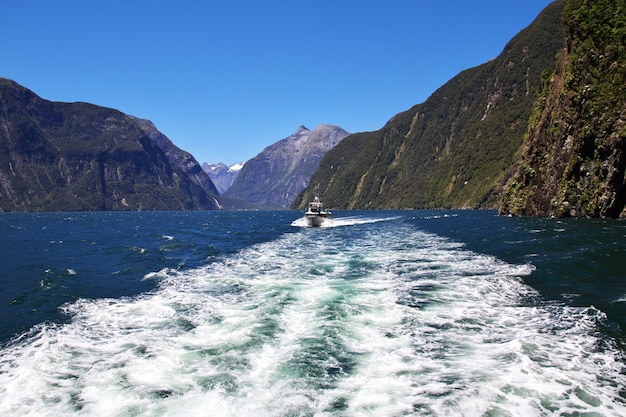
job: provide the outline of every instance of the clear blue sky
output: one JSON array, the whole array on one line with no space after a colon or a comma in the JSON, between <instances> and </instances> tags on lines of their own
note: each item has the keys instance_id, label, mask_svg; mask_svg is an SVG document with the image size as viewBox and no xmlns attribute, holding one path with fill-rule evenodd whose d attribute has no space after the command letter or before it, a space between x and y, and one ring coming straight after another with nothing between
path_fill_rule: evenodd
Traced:
<instances>
[{"instance_id":1,"label":"clear blue sky","mask_svg":"<svg viewBox=\"0 0 626 417\"><path fill-rule=\"evenodd\" d=\"M481 64L497 56L512 37L532 22L551 0L389 0L385 1L353 0L220 0L148 0L11 0L3 3L0 30L0 76L12 79L51 101L82 101L118 109L125 113L149 119L179 147L192 153L199 162L224 162L229 164L250 159L267 146L293 133L301 123L311 129L322 123L336 124L351 132L378 130L395 114L421 102L460 71Z\"/></svg>"}]
</instances>

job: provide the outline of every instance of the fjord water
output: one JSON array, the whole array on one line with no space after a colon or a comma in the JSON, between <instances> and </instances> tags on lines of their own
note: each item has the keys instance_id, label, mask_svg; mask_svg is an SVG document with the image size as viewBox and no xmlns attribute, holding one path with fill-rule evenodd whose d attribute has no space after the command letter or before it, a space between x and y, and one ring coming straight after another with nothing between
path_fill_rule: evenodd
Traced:
<instances>
[{"instance_id":1,"label":"fjord water","mask_svg":"<svg viewBox=\"0 0 626 417\"><path fill-rule=\"evenodd\" d=\"M623 329L626 323L626 222L614 220L570 220L503 218L490 211L339 212L324 228L304 228L298 211L253 212L59 213L5 213L0 215L2 266L0 273L0 416L403 416L465 416L626 415Z\"/></svg>"}]
</instances>

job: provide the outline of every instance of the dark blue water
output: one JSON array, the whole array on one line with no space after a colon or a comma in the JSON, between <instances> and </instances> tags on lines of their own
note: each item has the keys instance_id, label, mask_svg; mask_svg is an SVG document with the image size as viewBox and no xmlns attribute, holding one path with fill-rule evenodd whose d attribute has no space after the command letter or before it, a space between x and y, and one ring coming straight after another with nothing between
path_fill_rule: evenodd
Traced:
<instances>
[{"instance_id":1,"label":"dark blue water","mask_svg":"<svg viewBox=\"0 0 626 417\"><path fill-rule=\"evenodd\" d=\"M544 298L575 306L596 306L608 314L615 337L623 337L622 330L626 329L626 221L611 219L563 219L541 218L511 218L498 216L493 212L459 211L450 211L433 215L425 214L414 216L422 229L464 243L467 248L482 253L491 254L504 261L517 264L530 262L537 269L523 280L540 292Z\"/></svg>"},{"instance_id":2,"label":"dark blue water","mask_svg":"<svg viewBox=\"0 0 626 417\"><path fill-rule=\"evenodd\" d=\"M131 296L153 289L156 281L143 279L146 274L165 268L184 269L203 265L256 243L274 239L294 229L290 224L300 213L282 211L274 212L142 212L120 213L103 212L51 213L0 213L0 252L2 259L0 274L0 340L4 342L12 336L25 331L37 323L48 320L63 321L66 317L58 310L61 305L82 298L102 298Z\"/></svg>"},{"instance_id":3,"label":"dark blue water","mask_svg":"<svg viewBox=\"0 0 626 417\"><path fill-rule=\"evenodd\" d=\"M624 330L626 321L626 222L618 220L505 218L491 211L337 211L334 221L319 229L302 228L300 211L249 212L41 213L0 213L0 343L0 411L4 415L249 415L494 415L624 415Z\"/></svg>"}]
</instances>

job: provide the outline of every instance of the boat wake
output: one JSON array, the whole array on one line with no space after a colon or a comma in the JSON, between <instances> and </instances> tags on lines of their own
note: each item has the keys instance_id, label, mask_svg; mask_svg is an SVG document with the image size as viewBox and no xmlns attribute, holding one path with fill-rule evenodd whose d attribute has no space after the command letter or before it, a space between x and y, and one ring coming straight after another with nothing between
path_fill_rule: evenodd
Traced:
<instances>
[{"instance_id":1,"label":"boat wake","mask_svg":"<svg viewBox=\"0 0 626 417\"><path fill-rule=\"evenodd\" d=\"M149 275L159 283L154 291L134 297L78 300L62 307L69 320L63 324L44 323L0 349L0 415L126 416L207 415L218 417L249 416L429 416L472 415L477 416L626 415L623 392L626 381L622 351L597 331L607 319L604 313L593 307L574 307L546 301L522 279L535 271L531 264L515 265L465 249L463 244L416 229L391 217L343 217L323 222L327 228L378 222L372 227L335 229L333 233L290 232L274 240L257 244L195 269L164 269Z\"/></svg>"},{"instance_id":2,"label":"boat wake","mask_svg":"<svg viewBox=\"0 0 626 417\"><path fill-rule=\"evenodd\" d=\"M382 218L371 218L352 216L353 217L333 218L329 218L324 220L319 227L324 228L332 228L365 224L377 223L380 222L396 220L400 218L399 216ZM294 220L291 224L292 226L297 227L308 228L312 227L305 217Z\"/></svg>"}]
</instances>

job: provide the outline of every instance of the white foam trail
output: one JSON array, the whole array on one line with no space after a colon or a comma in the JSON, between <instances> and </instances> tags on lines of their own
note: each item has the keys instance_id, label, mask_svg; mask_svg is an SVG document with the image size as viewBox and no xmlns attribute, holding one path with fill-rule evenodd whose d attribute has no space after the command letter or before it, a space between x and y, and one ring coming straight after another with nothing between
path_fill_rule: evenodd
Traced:
<instances>
[{"instance_id":1,"label":"white foam trail","mask_svg":"<svg viewBox=\"0 0 626 417\"><path fill-rule=\"evenodd\" d=\"M342 217L325 219L321 224L320 228L330 228L351 226L375 223L396 220L401 217L371 218L356 216L352 216L350 217ZM291 223L292 226L306 228L311 227L306 218L302 217L295 220Z\"/></svg>"},{"instance_id":2,"label":"white foam trail","mask_svg":"<svg viewBox=\"0 0 626 417\"><path fill-rule=\"evenodd\" d=\"M379 227L330 238L322 242L311 241L309 232L287 234L278 241L255 246L217 263L191 271L165 270L149 275L162 283L156 292L133 298L80 301L65 307L73 321L64 325L44 325L2 350L0 358L0 416L71 415L108 416L156 416L173 415L254 416L317 415L323 416L474 415L540 416L554 414L595 413L599 415L626 415L620 391L626 384L621 355L596 329L604 315L594 308L574 308L535 301L538 295L518 278L533 272L531 265L510 265L463 249L462 245L394 223L392 227Z\"/></svg>"}]
</instances>

